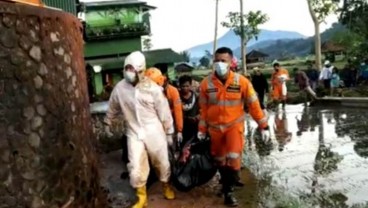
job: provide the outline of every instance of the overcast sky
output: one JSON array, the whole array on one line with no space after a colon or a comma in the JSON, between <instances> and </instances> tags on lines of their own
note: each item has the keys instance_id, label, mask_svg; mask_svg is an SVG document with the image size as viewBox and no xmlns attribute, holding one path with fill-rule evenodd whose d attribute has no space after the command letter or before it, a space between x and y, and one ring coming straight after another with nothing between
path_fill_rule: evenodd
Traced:
<instances>
[{"instance_id":1,"label":"overcast sky","mask_svg":"<svg viewBox=\"0 0 368 208\"><path fill-rule=\"evenodd\" d=\"M177 51L181 51L196 45L209 42L214 39L214 34L215 0L146 0L147 3L158 8L151 12L152 41L154 49L165 48L172 48ZM272 30L280 30L295 31L305 35L310 36L314 34L314 27L307 8L306 0L244 0L244 8L245 12L252 10L260 10L268 15L270 19L267 23L261 26L261 28ZM219 17L219 22L225 21L229 11L239 11L239 0L220 0ZM331 24L337 20L336 16L331 16L327 18L326 23L321 25L321 32L332 25ZM229 30L219 25L219 37ZM88 2L101 0L80 0Z\"/></svg>"}]
</instances>

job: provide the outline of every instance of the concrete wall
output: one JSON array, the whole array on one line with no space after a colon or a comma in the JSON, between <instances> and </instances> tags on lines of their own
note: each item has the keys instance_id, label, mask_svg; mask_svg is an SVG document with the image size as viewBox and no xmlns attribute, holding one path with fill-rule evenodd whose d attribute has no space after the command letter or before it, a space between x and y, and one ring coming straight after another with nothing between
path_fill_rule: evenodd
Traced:
<instances>
[{"instance_id":1,"label":"concrete wall","mask_svg":"<svg viewBox=\"0 0 368 208\"><path fill-rule=\"evenodd\" d=\"M72 15L47 9L11 3L0 2L0 207L19 208L29 207L36 208L79 207L107 207L103 204L104 198L100 192L98 167L90 119L86 77L83 56L83 42L81 34L81 24Z\"/></svg>"}]
</instances>

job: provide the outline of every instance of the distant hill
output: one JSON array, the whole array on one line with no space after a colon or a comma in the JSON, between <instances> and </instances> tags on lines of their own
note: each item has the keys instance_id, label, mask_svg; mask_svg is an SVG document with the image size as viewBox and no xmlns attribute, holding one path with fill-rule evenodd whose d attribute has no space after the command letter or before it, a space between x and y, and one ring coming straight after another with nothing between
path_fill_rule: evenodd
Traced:
<instances>
[{"instance_id":1,"label":"distant hill","mask_svg":"<svg viewBox=\"0 0 368 208\"><path fill-rule=\"evenodd\" d=\"M269 55L269 59L273 59L288 58L299 56L305 56L312 53L314 46L314 37L309 37L309 38L289 40L291 39L282 39L264 42L264 41L253 45L247 48L247 53L254 49L258 50ZM321 34L321 41L322 43L326 41L331 39L336 33L345 31L347 29L340 24L335 23L330 29L328 29ZM240 57L240 47L234 50L234 54L238 57Z\"/></svg>"},{"instance_id":2,"label":"distant hill","mask_svg":"<svg viewBox=\"0 0 368 208\"><path fill-rule=\"evenodd\" d=\"M263 43L265 47L267 44L271 44L270 40L289 39L289 40L307 38L301 34L296 32L284 31L261 30L261 32L259 36L258 35L258 40L253 39L248 42L247 46L250 47L255 44L259 44ZM227 33L218 39L218 47L226 46L232 49L236 49L239 47L240 43L240 38L231 30L230 29ZM213 41L211 41L211 42L193 47L187 50L190 54L192 58L197 60L204 55L205 51L207 50L211 52L212 52L213 48Z\"/></svg>"}]
</instances>

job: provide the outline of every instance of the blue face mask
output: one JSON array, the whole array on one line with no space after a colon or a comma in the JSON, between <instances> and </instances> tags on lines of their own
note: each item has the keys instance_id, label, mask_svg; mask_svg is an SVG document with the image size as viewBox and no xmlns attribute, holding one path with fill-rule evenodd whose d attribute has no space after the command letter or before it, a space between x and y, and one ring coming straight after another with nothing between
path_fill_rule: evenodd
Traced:
<instances>
[{"instance_id":1,"label":"blue face mask","mask_svg":"<svg viewBox=\"0 0 368 208\"><path fill-rule=\"evenodd\" d=\"M228 74L229 69L228 64L223 62L215 62L214 64L214 68L216 73L219 77L223 77L226 76L227 72Z\"/></svg>"}]
</instances>

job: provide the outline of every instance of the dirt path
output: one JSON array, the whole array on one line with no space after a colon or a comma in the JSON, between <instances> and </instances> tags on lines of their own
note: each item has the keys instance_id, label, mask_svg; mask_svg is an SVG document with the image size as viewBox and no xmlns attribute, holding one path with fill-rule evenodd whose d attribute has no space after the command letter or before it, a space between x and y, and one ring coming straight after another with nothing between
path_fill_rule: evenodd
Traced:
<instances>
[{"instance_id":1,"label":"dirt path","mask_svg":"<svg viewBox=\"0 0 368 208\"><path fill-rule=\"evenodd\" d=\"M148 191L149 197L149 208L223 208L223 199L217 196L219 188L216 176L212 181L205 185L197 188L187 193L180 192L176 191L176 199L171 201L165 200L162 195L160 183L156 183L150 187ZM109 189L110 206L114 208L121 208L128 207L131 202L135 200L134 191L129 185L129 181L120 179L120 175L125 168L121 162L121 155L119 150L108 154L102 155L101 158L102 165L101 169L102 179L101 183L105 188ZM258 203L257 200L257 182L253 176L246 169L242 173L242 181L246 184L244 188L238 189L236 192L242 208L256 208Z\"/></svg>"}]
</instances>

